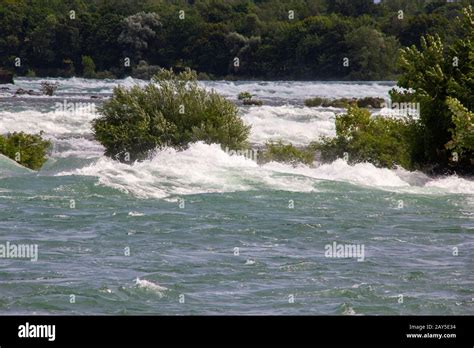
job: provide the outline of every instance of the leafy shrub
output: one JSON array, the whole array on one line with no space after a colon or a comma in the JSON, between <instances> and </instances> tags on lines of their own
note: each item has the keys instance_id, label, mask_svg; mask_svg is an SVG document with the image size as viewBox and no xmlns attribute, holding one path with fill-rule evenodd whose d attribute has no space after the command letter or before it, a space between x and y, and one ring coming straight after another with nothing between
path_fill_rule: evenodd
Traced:
<instances>
[{"instance_id":1,"label":"leafy shrub","mask_svg":"<svg viewBox=\"0 0 474 348\"><path fill-rule=\"evenodd\" d=\"M50 96L52 96L58 88L59 87L59 83L42 82L41 84L41 88L40 89L43 94Z\"/></svg>"},{"instance_id":2,"label":"leafy shrub","mask_svg":"<svg viewBox=\"0 0 474 348\"><path fill-rule=\"evenodd\" d=\"M32 69L28 69L25 75L26 77L30 77L32 78L36 77L36 74L34 70Z\"/></svg>"},{"instance_id":3,"label":"leafy shrub","mask_svg":"<svg viewBox=\"0 0 474 348\"><path fill-rule=\"evenodd\" d=\"M239 100L243 100L243 105L252 105L259 106L263 105L263 102L261 100L253 99L253 95L248 92L241 92L240 94L239 92L238 98Z\"/></svg>"},{"instance_id":4,"label":"leafy shrub","mask_svg":"<svg viewBox=\"0 0 474 348\"><path fill-rule=\"evenodd\" d=\"M209 91L198 86L196 72L187 69L177 75L171 70L162 69L152 78L152 82L144 87L135 86L128 90L122 87L115 88L112 98L105 102L99 110L102 116L94 120L92 124L95 137L106 149L105 154L123 161L127 161L127 153L131 160L144 159L151 150L165 146L171 146L179 149L186 148L190 142L203 141L207 143L218 143L233 150L245 149L248 145L247 140L251 128L245 125L237 113L237 107L232 103L213 91Z\"/></svg>"},{"instance_id":5,"label":"leafy shrub","mask_svg":"<svg viewBox=\"0 0 474 348\"><path fill-rule=\"evenodd\" d=\"M436 172L443 172L447 167L456 164L449 161L451 146L458 147L460 139L452 138L460 134L458 127L454 124L457 120L462 123L468 119L468 111L474 108L473 78L474 70L474 11L470 6L463 9L463 16L456 19L460 37L448 45L444 44L439 35L421 37L421 49L414 46L402 49L398 65L402 73L398 83L399 87L413 90L413 95L420 104L420 121L423 127L421 137L423 141L421 145L423 152L422 164L428 167L433 167ZM473 151L459 151L460 158L457 162L457 170L472 173L473 169L470 160ZM450 98L455 98L461 104L458 104Z\"/></svg>"},{"instance_id":6,"label":"leafy shrub","mask_svg":"<svg viewBox=\"0 0 474 348\"><path fill-rule=\"evenodd\" d=\"M314 107L321 106L324 100L323 98L317 97L313 97L315 98L310 98L305 100L304 102L305 106L310 107Z\"/></svg>"},{"instance_id":7,"label":"leafy shrub","mask_svg":"<svg viewBox=\"0 0 474 348\"><path fill-rule=\"evenodd\" d=\"M455 127L448 130L452 133L452 138L445 146L446 148L454 151L461 156L466 153L470 153L471 155L464 158L471 160L472 153L474 152L474 113L465 108L457 99L448 97L446 102L450 111L452 112L452 120Z\"/></svg>"},{"instance_id":8,"label":"leafy shrub","mask_svg":"<svg viewBox=\"0 0 474 348\"><path fill-rule=\"evenodd\" d=\"M51 145L51 141L43 140L42 133L36 135L26 134L22 132L18 133L10 133L4 136L0 136L0 153L16 161L20 164L31 169L36 170L40 169L47 159L46 154Z\"/></svg>"},{"instance_id":9,"label":"leafy shrub","mask_svg":"<svg viewBox=\"0 0 474 348\"><path fill-rule=\"evenodd\" d=\"M300 163L309 164L313 163L314 157L314 152L310 148L306 148L300 149L291 144L285 144L280 140L276 142L272 141L265 143L265 150L263 151L262 160L264 162L268 162L272 161L288 163L295 164Z\"/></svg>"},{"instance_id":10,"label":"leafy shrub","mask_svg":"<svg viewBox=\"0 0 474 348\"><path fill-rule=\"evenodd\" d=\"M415 97L414 93L407 90L401 91L394 88L392 88L389 92L390 98L392 102L403 103L410 103L415 102Z\"/></svg>"},{"instance_id":11,"label":"leafy shrub","mask_svg":"<svg viewBox=\"0 0 474 348\"><path fill-rule=\"evenodd\" d=\"M239 92L238 98L239 100L243 100L250 99L252 98L252 94L248 92L241 92L240 94Z\"/></svg>"},{"instance_id":12,"label":"leafy shrub","mask_svg":"<svg viewBox=\"0 0 474 348\"><path fill-rule=\"evenodd\" d=\"M82 56L83 76L86 78L95 78L96 74L95 70L96 68L95 64L93 60L90 56Z\"/></svg>"},{"instance_id":13,"label":"leafy shrub","mask_svg":"<svg viewBox=\"0 0 474 348\"><path fill-rule=\"evenodd\" d=\"M336 116L336 137L332 138L325 137L320 141L312 144L313 149L321 151L322 161L332 161L343 156L346 152L349 157L349 163L368 162L380 167L391 167L396 164L408 169L415 168L416 149L420 146L417 142L419 138L420 127L418 123L411 119L399 119L379 117L372 118L369 111L365 109L361 109L356 106L351 106L345 114Z\"/></svg>"}]
</instances>

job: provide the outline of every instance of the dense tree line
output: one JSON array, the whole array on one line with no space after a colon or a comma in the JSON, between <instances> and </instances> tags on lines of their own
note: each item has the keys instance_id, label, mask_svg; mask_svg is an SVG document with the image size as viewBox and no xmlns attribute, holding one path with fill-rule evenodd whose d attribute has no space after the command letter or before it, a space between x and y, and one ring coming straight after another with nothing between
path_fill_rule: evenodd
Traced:
<instances>
[{"instance_id":1,"label":"dense tree line","mask_svg":"<svg viewBox=\"0 0 474 348\"><path fill-rule=\"evenodd\" d=\"M420 36L427 34L438 34L444 42L454 42L458 36L458 29L453 20L470 1L386 0L376 3L371 0L142 0L0 0L0 66L21 75L54 76L120 77L131 75L147 77L147 70L156 71L157 67L181 69L187 66L210 77L288 79L393 79L397 73L395 64L399 47L420 45Z\"/></svg>"}]
</instances>

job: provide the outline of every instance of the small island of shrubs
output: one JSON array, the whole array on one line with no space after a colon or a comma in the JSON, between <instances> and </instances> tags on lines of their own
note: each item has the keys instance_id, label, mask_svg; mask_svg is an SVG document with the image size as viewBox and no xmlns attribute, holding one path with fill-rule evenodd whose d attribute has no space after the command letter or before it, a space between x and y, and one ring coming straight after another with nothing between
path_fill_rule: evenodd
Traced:
<instances>
[{"instance_id":1,"label":"small island of shrubs","mask_svg":"<svg viewBox=\"0 0 474 348\"><path fill-rule=\"evenodd\" d=\"M240 150L248 147L247 139L251 128L245 125L237 113L237 107L230 101L213 91L209 91L197 85L197 73L188 68L177 74L172 70L162 69L153 77L151 82L144 87L135 86L130 89L119 87L115 88L112 98L106 101L99 109L102 116L94 120L92 124L95 137L105 148L105 154L118 160L125 162L145 159L155 149L167 146L183 149L193 142L202 141L206 143L217 143L232 150Z\"/></svg>"},{"instance_id":2,"label":"small island of shrubs","mask_svg":"<svg viewBox=\"0 0 474 348\"><path fill-rule=\"evenodd\" d=\"M384 98L376 97L367 97L358 99L356 98L349 98L329 99L317 97L305 99L304 105L308 107L328 107L343 108L347 108L352 105L357 105L358 107L369 108L382 108L385 102Z\"/></svg>"},{"instance_id":3,"label":"small island of shrubs","mask_svg":"<svg viewBox=\"0 0 474 348\"><path fill-rule=\"evenodd\" d=\"M23 166L33 170L39 170L47 160L47 152L51 146L51 142L43 139L42 133L34 135L32 134L27 134L23 132L15 132L13 133L9 133L5 135L0 135L0 153L8 157Z\"/></svg>"},{"instance_id":4,"label":"small island of shrubs","mask_svg":"<svg viewBox=\"0 0 474 348\"><path fill-rule=\"evenodd\" d=\"M260 100L256 99L253 98L253 95L248 92L240 92L238 96L238 100L242 100L243 105L247 105L262 106L263 104L264 103Z\"/></svg>"}]
</instances>

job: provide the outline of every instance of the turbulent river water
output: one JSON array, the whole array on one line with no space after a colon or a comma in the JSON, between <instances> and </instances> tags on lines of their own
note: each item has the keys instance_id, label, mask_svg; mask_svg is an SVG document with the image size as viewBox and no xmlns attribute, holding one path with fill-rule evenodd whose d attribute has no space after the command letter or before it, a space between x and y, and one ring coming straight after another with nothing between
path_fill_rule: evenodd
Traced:
<instances>
[{"instance_id":1,"label":"turbulent river water","mask_svg":"<svg viewBox=\"0 0 474 348\"><path fill-rule=\"evenodd\" d=\"M115 86L141 84L146 82L129 78L123 80L47 79L61 84L55 96L12 96L17 88L38 90L44 80L20 78L0 92L0 133L19 131L34 133L41 131L55 143L50 158L40 172L30 171L0 157L0 314L331 314L340 315L387 314L474 314L474 180L455 176L431 178L421 173L377 168L367 162L349 166L342 158L330 164L296 167L279 163L258 164L250 158L228 154L217 145L193 144L186 151L162 150L149 160L131 165L120 164L103 156L103 147L93 140L90 123L97 115L93 107L110 96ZM282 139L302 146L321 136L335 135L334 117L341 109L304 107L303 100L311 96L334 97L386 96L393 82L215 82L202 83L235 101L238 92L249 91L264 102L263 107L240 107L239 112L244 121L252 126L250 141L258 146L270 139ZM1 254L2 245L37 245L37 261ZM343 254L327 252L343 246Z\"/></svg>"}]
</instances>

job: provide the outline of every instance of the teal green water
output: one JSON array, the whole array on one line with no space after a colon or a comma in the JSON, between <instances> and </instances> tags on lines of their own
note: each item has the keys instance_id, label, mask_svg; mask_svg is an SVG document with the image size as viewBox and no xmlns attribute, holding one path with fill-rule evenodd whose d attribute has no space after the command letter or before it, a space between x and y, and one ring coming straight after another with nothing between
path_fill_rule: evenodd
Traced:
<instances>
[{"instance_id":1,"label":"teal green water","mask_svg":"<svg viewBox=\"0 0 474 348\"><path fill-rule=\"evenodd\" d=\"M45 177L28 175L0 180L0 187L11 191L1 193L0 214L2 237L11 241L39 244L39 262L20 260L2 260L0 310L5 313L212 314L222 313L243 314L422 314L472 314L473 225L462 213L467 211L465 199L455 196L431 197L389 193L324 180L315 185L322 191L315 193L292 193L263 190L247 192L193 195L186 197L184 209L176 203L155 199L139 200L111 189L98 186L92 177ZM324 246L333 242L365 244L365 260L325 258ZM159 291L150 286L139 287L134 280L138 277L167 288ZM389 201L403 199L406 206L402 209L391 208ZM76 209L69 208L69 197L75 197ZM452 246L458 246L459 256L452 256ZM76 295L76 304L69 303L71 293ZM399 294L404 294L404 304L397 303ZM294 200L294 209L288 208L288 199ZM129 212L141 212L142 216L131 216ZM125 256L125 247L130 247L130 256ZM294 303L289 303L289 295L294 295ZM184 293L184 304L178 301ZM237 246L240 255L233 255Z\"/></svg>"},{"instance_id":2,"label":"teal green water","mask_svg":"<svg viewBox=\"0 0 474 348\"><path fill-rule=\"evenodd\" d=\"M0 243L38 244L38 261L14 258L0 258L0 314L151 314L175 315L188 314L336 314L474 314L474 185L471 179L454 177L428 178L420 173L379 169L367 164L351 166L341 161L326 165L296 168L279 164L260 166L250 160L228 155L216 147L199 144L182 153L162 152L149 161L131 166L120 165L100 157L100 148L79 125L69 133L53 115L38 110L35 101L24 100L23 110L12 102L0 109L0 126L27 128L25 117L34 125L46 128L59 146L42 171L33 174L17 168L7 161L0 161ZM325 247L334 243L364 245L364 259L325 257ZM16 113L22 115L15 124L9 121ZM297 127L298 118L287 125Z\"/></svg>"}]
</instances>

